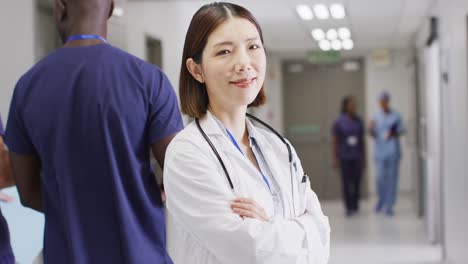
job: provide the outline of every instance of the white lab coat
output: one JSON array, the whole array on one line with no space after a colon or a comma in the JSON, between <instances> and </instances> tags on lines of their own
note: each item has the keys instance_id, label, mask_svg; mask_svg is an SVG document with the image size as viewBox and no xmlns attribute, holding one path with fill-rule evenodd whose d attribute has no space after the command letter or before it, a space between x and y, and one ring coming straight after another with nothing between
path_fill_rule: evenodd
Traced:
<instances>
[{"instance_id":1,"label":"white lab coat","mask_svg":"<svg viewBox=\"0 0 468 264\"><path fill-rule=\"evenodd\" d=\"M200 120L200 124L215 146L224 162L234 185L234 192L230 187L221 165L212 150L202 136L194 122L190 124L173 139L166 152L164 174L167 199L167 243L168 251L175 264L294 264L328 264L329 254L330 228L327 217L323 215L317 196L311 189L309 180L302 184L303 169L293 148L294 161L298 171L289 166L287 148L279 138L269 131L258 128L254 128L255 138L279 186L285 213L279 211L274 216L274 204L272 196L260 173L250 161L240 153L218 125L210 112ZM259 205L263 207L271 218L270 223L248 218L243 219L233 213L230 207L232 200L237 197L246 197L254 199ZM290 170L294 172L292 181ZM292 204L294 190L294 207Z\"/></svg>"}]
</instances>

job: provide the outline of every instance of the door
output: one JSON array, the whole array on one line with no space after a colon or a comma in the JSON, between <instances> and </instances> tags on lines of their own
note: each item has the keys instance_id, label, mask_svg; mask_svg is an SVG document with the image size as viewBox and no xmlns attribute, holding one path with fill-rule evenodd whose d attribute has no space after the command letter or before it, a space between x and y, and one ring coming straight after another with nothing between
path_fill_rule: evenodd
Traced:
<instances>
[{"instance_id":1,"label":"door","mask_svg":"<svg viewBox=\"0 0 468 264\"><path fill-rule=\"evenodd\" d=\"M442 168L442 152L443 148L442 143L442 98L440 72L440 54L439 43L436 41L424 50L425 68L425 92L424 94L426 119L425 126L425 145L426 147L423 155L426 196L426 203L427 223L429 238L432 243L439 243L441 238L441 214Z\"/></svg>"},{"instance_id":2,"label":"door","mask_svg":"<svg viewBox=\"0 0 468 264\"><path fill-rule=\"evenodd\" d=\"M146 36L146 61L162 69L162 46L161 41L157 39L150 36ZM158 182L160 184L162 184L162 175L163 171L161 167L157 162L152 153L151 154L151 163L154 169L155 174Z\"/></svg>"},{"instance_id":3,"label":"door","mask_svg":"<svg viewBox=\"0 0 468 264\"><path fill-rule=\"evenodd\" d=\"M331 129L334 121L340 113L341 103L342 98L348 95L354 96L357 102L359 116L364 117L364 78L363 63L360 59L355 61L360 66L351 70L345 70L342 63L319 65L313 65L305 62L287 61L283 63L284 111L284 124L286 135L296 149L303 165L304 169L310 176L312 187L321 199L338 199L342 198L341 189L341 181L339 171L332 167L332 140ZM363 195L367 196L367 187L365 176L361 186Z\"/></svg>"},{"instance_id":4,"label":"door","mask_svg":"<svg viewBox=\"0 0 468 264\"><path fill-rule=\"evenodd\" d=\"M161 41L152 37L147 36L146 39L146 43L147 61L154 65L155 65L162 69L163 65L162 56L162 46Z\"/></svg>"}]
</instances>

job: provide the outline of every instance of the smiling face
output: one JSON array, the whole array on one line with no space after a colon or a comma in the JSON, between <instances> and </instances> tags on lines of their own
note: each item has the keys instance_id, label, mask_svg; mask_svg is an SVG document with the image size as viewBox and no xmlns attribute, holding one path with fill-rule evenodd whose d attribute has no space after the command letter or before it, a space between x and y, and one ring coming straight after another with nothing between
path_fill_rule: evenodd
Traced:
<instances>
[{"instance_id":1,"label":"smiling face","mask_svg":"<svg viewBox=\"0 0 468 264\"><path fill-rule=\"evenodd\" d=\"M224 108L229 107L246 107L255 100L265 80L266 60L266 54L257 28L249 20L237 17L232 17L227 20L212 32L209 37L202 55L201 63L197 65L198 69L191 74L199 81L205 84L209 98L210 106L216 105Z\"/></svg>"}]
</instances>

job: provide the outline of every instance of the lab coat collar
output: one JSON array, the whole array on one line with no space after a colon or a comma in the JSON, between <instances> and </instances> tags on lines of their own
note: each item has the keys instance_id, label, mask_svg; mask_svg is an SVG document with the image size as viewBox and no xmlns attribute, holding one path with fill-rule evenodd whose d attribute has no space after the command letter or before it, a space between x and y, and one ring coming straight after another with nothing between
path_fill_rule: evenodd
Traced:
<instances>
[{"instance_id":1,"label":"lab coat collar","mask_svg":"<svg viewBox=\"0 0 468 264\"><path fill-rule=\"evenodd\" d=\"M247 118L246 121L246 125L249 135L251 148L252 147L252 141L256 141L257 145L260 146L263 151L272 149L271 143L273 143L266 139L265 135L262 133L262 129L255 127L249 118Z\"/></svg>"},{"instance_id":2,"label":"lab coat collar","mask_svg":"<svg viewBox=\"0 0 468 264\"><path fill-rule=\"evenodd\" d=\"M206 115L201 119L200 118L200 123L204 130L207 135L221 135L228 136L224 126L219 119L214 116L210 111L207 111ZM250 118L246 117L246 128L249 134L249 137L255 139L261 137L263 138L263 135L256 130L258 130L252 123L249 119Z\"/></svg>"},{"instance_id":3,"label":"lab coat collar","mask_svg":"<svg viewBox=\"0 0 468 264\"><path fill-rule=\"evenodd\" d=\"M207 111L206 115L200 120L200 124L205 132L209 136L214 136L223 137L227 140L228 144L232 144L230 139L224 126L221 121L217 118L209 111ZM246 121L246 128L249 134L249 143L252 148L253 144L254 140L260 148L264 151L272 151L271 141L267 139L261 129L254 126L250 119L247 116ZM238 152L238 150L234 148L226 148L225 151L232 152Z\"/></svg>"},{"instance_id":4,"label":"lab coat collar","mask_svg":"<svg viewBox=\"0 0 468 264\"><path fill-rule=\"evenodd\" d=\"M217 123L216 119L213 114L209 111L207 111L206 115L201 119L200 120L200 124L205 132L208 136L225 136L227 132L222 130L222 129Z\"/></svg>"}]
</instances>

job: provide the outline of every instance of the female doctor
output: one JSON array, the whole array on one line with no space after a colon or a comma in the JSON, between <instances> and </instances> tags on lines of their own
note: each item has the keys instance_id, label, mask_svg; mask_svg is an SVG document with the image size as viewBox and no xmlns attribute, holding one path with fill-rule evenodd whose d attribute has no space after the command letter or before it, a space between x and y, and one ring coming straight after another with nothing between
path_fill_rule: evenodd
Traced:
<instances>
[{"instance_id":1,"label":"female doctor","mask_svg":"<svg viewBox=\"0 0 468 264\"><path fill-rule=\"evenodd\" d=\"M182 111L195 120L174 138L167 149L164 170L168 215L167 229L168 235L168 251L175 264L251 264L258 263L279 264L298 263L321 264L329 262L329 221L323 214L317 197L310 187L310 183L292 146L283 138L271 130L256 127L246 115L247 107L263 105L266 99L263 85L265 80L266 58L261 28L251 13L242 7L228 3L212 3L202 7L193 17L185 39L180 81L180 95Z\"/></svg>"}]
</instances>

